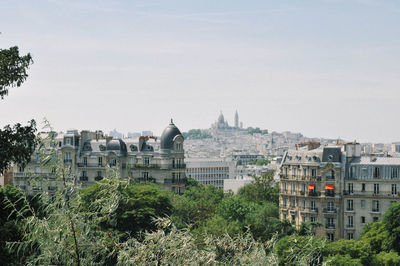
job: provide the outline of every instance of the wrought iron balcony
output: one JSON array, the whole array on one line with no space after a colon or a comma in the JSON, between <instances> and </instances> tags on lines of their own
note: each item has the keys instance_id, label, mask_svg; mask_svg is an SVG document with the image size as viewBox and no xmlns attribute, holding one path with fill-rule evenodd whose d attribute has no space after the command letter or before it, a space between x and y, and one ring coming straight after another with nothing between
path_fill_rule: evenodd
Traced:
<instances>
[{"instance_id":1,"label":"wrought iron balcony","mask_svg":"<svg viewBox=\"0 0 400 266\"><path fill-rule=\"evenodd\" d=\"M80 176L79 180L80 178L80 181L88 181L88 176Z\"/></svg>"},{"instance_id":2,"label":"wrought iron balcony","mask_svg":"<svg viewBox=\"0 0 400 266\"><path fill-rule=\"evenodd\" d=\"M335 208L324 208L323 211L323 213L333 214L337 213L337 209Z\"/></svg>"}]
</instances>

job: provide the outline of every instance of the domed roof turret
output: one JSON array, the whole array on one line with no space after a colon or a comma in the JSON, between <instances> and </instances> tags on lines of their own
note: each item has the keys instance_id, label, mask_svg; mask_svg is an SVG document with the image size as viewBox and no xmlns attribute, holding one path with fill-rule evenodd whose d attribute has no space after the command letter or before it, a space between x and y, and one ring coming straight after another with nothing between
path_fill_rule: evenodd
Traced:
<instances>
[{"instance_id":1,"label":"domed roof turret","mask_svg":"<svg viewBox=\"0 0 400 266\"><path fill-rule=\"evenodd\" d=\"M114 151L125 152L127 151L126 144L120 139L113 139L108 142L106 147L107 151Z\"/></svg>"},{"instance_id":2,"label":"domed roof turret","mask_svg":"<svg viewBox=\"0 0 400 266\"><path fill-rule=\"evenodd\" d=\"M163 149L173 149L174 139L177 135L181 135L181 134L180 130L175 126L171 118L171 123L165 128L161 136L160 143L160 148Z\"/></svg>"}]
</instances>

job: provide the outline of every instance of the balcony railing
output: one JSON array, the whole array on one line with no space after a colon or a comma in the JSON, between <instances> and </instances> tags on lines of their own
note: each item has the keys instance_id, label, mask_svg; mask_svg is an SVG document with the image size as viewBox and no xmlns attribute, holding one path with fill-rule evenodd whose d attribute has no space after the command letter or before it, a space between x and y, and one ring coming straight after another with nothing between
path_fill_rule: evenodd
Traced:
<instances>
[{"instance_id":1,"label":"balcony railing","mask_svg":"<svg viewBox=\"0 0 400 266\"><path fill-rule=\"evenodd\" d=\"M67 164L71 164L72 163L72 159L64 159L64 163Z\"/></svg>"},{"instance_id":2,"label":"balcony railing","mask_svg":"<svg viewBox=\"0 0 400 266\"><path fill-rule=\"evenodd\" d=\"M354 226L354 224L348 224L347 223L346 228L353 228Z\"/></svg>"},{"instance_id":3,"label":"balcony railing","mask_svg":"<svg viewBox=\"0 0 400 266\"><path fill-rule=\"evenodd\" d=\"M335 225L333 224L326 224L325 228L328 229L335 229Z\"/></svg>"},{"instance_id":4,"label":"balcony railing","mask_svg":"<svg viewBox=\"0 0 400 266\"><path fill-rule=\"evenodd\" d=\"M186 164L176 164L171 166L173 167L171 168L176 169L185 169L186 168Z\"/></svg>"},{"instance_id":5,"label":"balcony railing","mask_svg":"<svg viewBox=\"0 0 400 266\"><path fill-rule=\"evenodd\" d=\"M85 167L100 168L105 167L105 165L97 163L77 163L77 166L80 167Z\"/></svg>"},{"instance_id":6,"label":"balcony railing","mask_svg":"<svg viewBox=\"0 0 400 266\"><path fill-rule=\"evenodd\" d=\"M151 168L156 169L160 168L160 165L158 164L146 164L136 163L135 166L137 168Z\"/></svg>"},{"instance_id":7,"label":"balcony railing","mask_svg":"<svg viewBox=\"0 0 400 266\"><path fill-rule=\"evenodd\" d=\"M379 208L372 208L372 212L378 212L376 213L380 212L380 209Z\"/></svg>"},{"instance_id":8,"label":"balcony railing","mask_svg":"<svg viewBox=\"0 0 400 266\"><path fill-rule=\"evenodd\" d=\"M99 181L103 179L103 177L101 176L97 176L93 179L95 179L95 181Z\"/></svg>"},{"instance_id":9,"label":"balcony railing","mask_svg":"<svg viewBox=\"0 0 400 266\"><path fill-rule=\"evenodd\" d=\"M16 178L47 178L54 179L56 177L55 174L49 173L13 173L13 177Z\"/></svg>"},{"instance_id":10,"label":"balcony railing","mask_svg":"<svg viewBox=\"0 0 400 266\"><path fill-rule=\"evenodd\" d=\"M79 177L80 181L88 181L88 176L81 176Z\"/></svg>"},{"instance_id":11,"label":"balcony railing","mask_svg":"<svg viewBox=\"0 0 400 266\"><path fill-rule=\"evenodd\" d=\"M321 193L317 191L309 191L308 193L308 197L309 196L317 197L321 195Z\"/></svg>"},{"instance_id":12,"label":"balcony railing","mask_svg":"<svg viewBox=\"0 0 400 266\"><path fill-rule=\"evenodd\" d=\"M325 195L327 197L335 197L335 193L333 192L326 192Z\"/></svg>"},{"instance_id":13,"label":"balcony railing","mask_svg":"<svg viewBox=\"0 0 400 266\"><path fill-rule=\"evenodd\" d=\"M186 178L177 178L173 179L164 179L164 184L186 184L187 180Z\"/></svg>"},{"instance_id":14,"label":"balcony railing","mask_svg":"<svg viewBox=\"0 0 400 266\"><path fill-rule=\"evenodd\" d=\"M318 213L318 208L310 208L310 212L314 212Z\"/></svg>"},{"instance_id":15,"label":"balcony railing","mask_svg":"<svg viewBox=\"0 0 400 266\"><path fill-rule=\"evenodd\" d=\"M335 208L324 208L323 211L323 213L333 214L337 213L337 209Z\"/></svg>"}]
</instances>

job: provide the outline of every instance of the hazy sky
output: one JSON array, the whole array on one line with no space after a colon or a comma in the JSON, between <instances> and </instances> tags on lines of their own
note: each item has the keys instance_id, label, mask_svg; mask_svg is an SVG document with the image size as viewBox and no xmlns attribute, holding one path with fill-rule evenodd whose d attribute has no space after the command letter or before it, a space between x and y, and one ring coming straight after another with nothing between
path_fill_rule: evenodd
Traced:
<instances>
[{"instance_id":1,"label":"hazy sky","mask_svg":"<svg viewBox=\"0 0 400 266\"><path fill-rule=\"evenodd\" d=\"M241 1L228 0L136 1L95 1L73 0L26 1L0 0L0 49L18 45L23 53L30 52L35 62L29 71L30 76L22 87L11 89L8 96L0 103L0 126L47 117L57 130L74 129L102 129L106 132L115 128L121 132L151 130L160 135L171 117L183 132L191 128L208 128L217 118L221 109L231 125L236 108L245 127L256 126L271 130L300 132L309 137L340 137L349 140L388 142L400 140L399 106L400 96L400 1L373 0Z\"/></svg>"}]
</instances>

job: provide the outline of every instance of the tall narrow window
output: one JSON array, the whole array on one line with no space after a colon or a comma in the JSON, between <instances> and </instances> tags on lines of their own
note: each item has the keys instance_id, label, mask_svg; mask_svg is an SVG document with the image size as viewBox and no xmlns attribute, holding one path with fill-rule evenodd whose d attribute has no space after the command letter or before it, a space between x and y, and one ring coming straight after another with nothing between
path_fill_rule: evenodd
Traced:
<instances>
[{"instance_id":1,"label":"tall narrow window","mask_svg":"<svg viewBox=\"0 0 400 266\"><path fill-rule=\"evenodd\" d=\"M349 211L353 211L353 200L347 200L347 210Z\"/></svg>"},{"instance_id":2,"label":"tall narrow window","mask_svg":"<svg viewBox=\"0 0 400 266\"><path fill-rule=\"evenodd\" d=\"M98 166L102 166L103 164L103 158L102 157L98 157Z\"/></svg>"},{"instance_id":3,"label":"tall narrow window","mask_svg":"<svg viewBox=\"0 0 400 266\"><path fill-rule=\"evenodd\" d=\"M373 200L373 206L372 211L375 212L379 212L379 201L377 200Z\"/></svg>"},{"instance_id":4,"label":"tall narrow window","mask_svg":"<svg viewBox=\"0 0 400 266\"><path fill-rule=\"evenodd\" d=\"M379 194L379 184L374 184L374 194Z\"/></svg>"},{"instance_id":5,"label":"tall narrow window","mask_svg":"<svg viewBox=\"0 0 400 266\"><path fill-rule=\"evenodd\" d=\"M396 195L397 193L397 184L392 184L391 189L392 187L392 195Z\"/></svg>"},{"instance_id":6,"label":"tall narrow window","mask_svg":"<svg viewBox=\"0 0 400 266\"><path fill-rule=\"evenodd\" d=\"M348 193L353 193L353 183L348 183Z\"/></svg>"},{"instance_id":7,"label":"tall narrow window","mask_svg":"<svg viewBox=\"0 0 400 266\"><path fill-rule=\"evenodd\" d=\"M398 169L396 168L391 168L391 178L397 178L398 176Z\"/></svg>"},{"instance_id":8,"label":"tall narrow window","mask_svg":"<svg viewBox=\"0 0 400 266\"><path fill-rule=\"evenodd\" d=\"M379 179L380 177L380 168L379 167L375 167L374 170L374 176L372 177L377 178Z\"/></svg>"}]
</instances>

